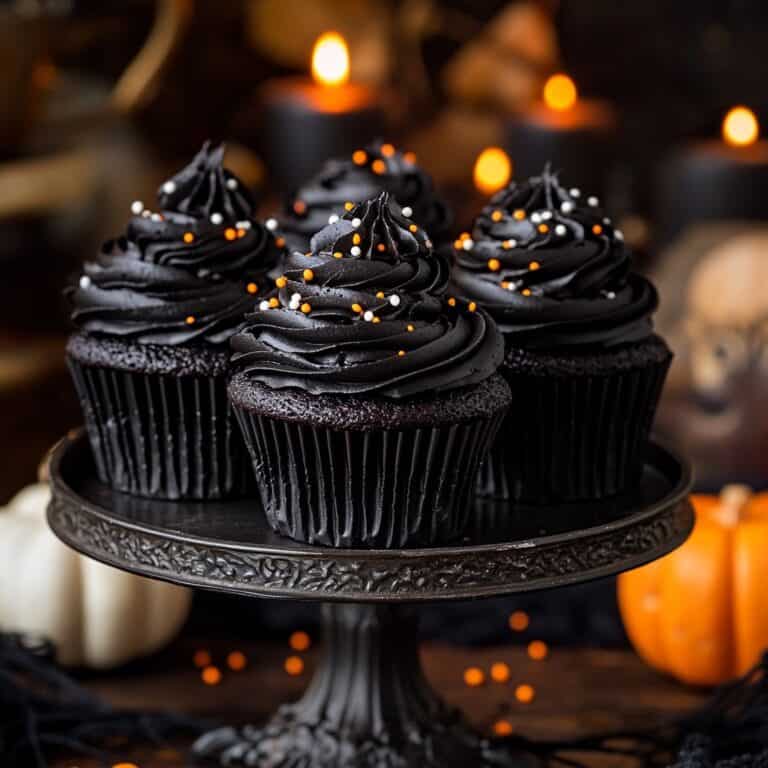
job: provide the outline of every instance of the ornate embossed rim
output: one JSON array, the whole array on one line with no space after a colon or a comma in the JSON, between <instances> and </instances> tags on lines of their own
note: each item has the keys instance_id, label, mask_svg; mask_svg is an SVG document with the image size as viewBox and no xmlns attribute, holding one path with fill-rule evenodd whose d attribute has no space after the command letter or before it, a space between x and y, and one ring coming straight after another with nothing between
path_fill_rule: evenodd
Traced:
<instances>
[{"instance_id":1,"label":"ornate embossed rim","mask_svg":"<svg viewBox=\"0 0 768 768\"><path fill-rule=\"evenodd\" d=\"M587 529L516 542L407 550L348 550L301 546L286 540L286 546L204 539L127 521L77 495L67 484L61 472L62 459L84 439L77 435L63 439L53 451L49 465L53 495L48 514L50 526L63 541L84 554L118 568L155 578L190 586L242 594L311 600L371 602L410 602L452 600L494 596L574 584L634 568L668 553L686 539L693 525L693 512L687 497L692 479L687 464L659 446L653 446L652 461L679 469L679 481L666 497L631 517Z\"/></svg>"}]
</instances>

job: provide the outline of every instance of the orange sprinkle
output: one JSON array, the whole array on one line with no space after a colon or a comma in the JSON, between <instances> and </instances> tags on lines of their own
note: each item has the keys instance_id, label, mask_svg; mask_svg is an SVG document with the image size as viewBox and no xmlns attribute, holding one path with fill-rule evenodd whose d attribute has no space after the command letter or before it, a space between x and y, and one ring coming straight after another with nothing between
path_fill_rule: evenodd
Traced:
<instances>
[{"instance_id":1,"label":"orange sprinkle","mask_svg":"<svg viewBox=\"0 0 768 768\"><path fill-rule=\"evenodd\" d=\"M488 268L492 271L499 271L501 264L499 260L495 258L490 258L487 263Z\"/></svg>"},{"instance_id":2,"label":"orange sprinkle","mask_svg":"<svg viewBox=\"0 0 768 768\"><path fill-rule=\"evenodd\" d=\"M512 244L510 240L506 240L502 242L502 248L506 250L510 249L512 246Z\"/></svg>"},{"instance_id":3,"label":"orange sprinkle","mask_svg":"<svg viewBox=\"0 0 768 768\"><path fill-rule=\"evenodd\" d=\"M361 237L359 233L355 233L353 236L352 241L354 245L358 245L361 241Z\"/></svg>"},{"instance_id":4,"label":"orange sprinkle","mask_svg":"<svg viewBox=\"0 0 768 768\"><path fill-rule=\"evenodd\" d=\"M462 232L459 236L459 240L463 241L470 238L470 233L466 232Z\"/></svg>"},{"instance_id":5,"label":"orange sprinkle","mask_svg":"<svg viewBox=\"0 0 768 768\"><path fill-rule=\"evenodd\" d=\"M527 704L531 703L535 697L535 690L533 686L528 684L520 684L515 690L515 697L520 703Z\"/></svg>"},{"instance_id":6,"label":"orange sprinkle","mask_svg":"<svg viewBox=\"0 0 768 768\"><path fill-rule=\"evenodd\" d=\"M462 239L458 239L454 241L454 248L457 250L462 250L463 246Z\"/></svg>"},{"instance_id":7,"label":"orange sprinkle","mask_svg":"<svg viewBox=\"0 0 768 768\"><path fill-rule=\"evenodd\" d=\"M275 242L277 247L281 248L285 246L286 240L282 237L278 237Z\"/></svg>"},{"instance_id":8,"label":"orange sprinkle","mask_svg":"<svg viewBox=\"0 0 768 768\"><path fill-rule=\"evenodd\" d=\"M596 224L592 227L592 232L596 235L600 235L603 231L602 225Z\"/></svg>"},{"instance_id":9,"label":"orange sprinkle","mask_svg":"<svg viewBox=\"0 0 768 768\"><path fill-rule=\"evenodd\" d=\"M452 307L455 307L457 303L455 298L451 297L447 300L448 305Z\"/></svg>"},{"instance_id":10,"label":"orange sprinkle","mask_svg":"<svg viewBox=\"0 0 768 768\"><path fill-rule=\"evenodd\" d=\"M413 233L415 233L418 231L418 227L416 224L413 224L409 225L409 231Z\"/></svg>"},{"instance_id":11,"label":"orange sprinkle","mask_svg":"<svg viewBox=\"0 0 768 768\"><path fill-rule=\"evenodd\" d=\"M346 211L351 211L354 207L354 203L349 201L344 203L344 207Z\"/></svg>"},{"instance_id":12,"label":"orange sprinkle","mask_svg":"<svg viewBox=\"0 0 768 768\"><path fill-rule=\"evenodd\" d=\"M190 232L185 232L183 235L183 241L188 244L194 242L195 238L195 237L194 233Z\"/></svg>"},{"instance_id":13,"label":"orange sprinkle","mask_svg":"<svg viewBox=\"0 0 768 768\"><path fill-rule=\"evenodd\" d=\"M311 645L311 639L308 633L304 631L294 631L289 638L289 645L294 651L301 652L307 651Z\"/></svg>"},{"instance_id":14,"label":"orange sprinkle","mask_svg":"<svg viewBox=\"0 0 768 768\"><path fill-rule=\"evenodd\" d=\"M380 299L382 299L386 296L385 295L383 291L379 291L376 293L376 297Z\"/></svg>"},{"instance_id":15,"label":"orange sprinkle","mask_svg":"<svg viewBox=\"0 0 768 768\"><path fill-rule=\"evenodd\" d=\"M197 668L202 668L206 667L210 665L212 661L211 655L209 651L204 649L200 649L195 652L193 656L193 663Z\"/></svg>"},{"instance_id":16,"label":"orange sprinkle","mask_svg":"<svg viewBox=\"0 0 768 768\"><path fill-rule=\"evenodd\" d=\"M339 259L340 259L344 256L343 255L341 252L337 251L333 253L334 258Z\"/></svg>"},{"instance_id":17,"label":"orange sprinkle","mask_svg":"<svg viewBox=\"0 0 768 768\"><path fill-rule=\"evenodd\" d=\"M386 170L386 165L384 161L380 159L373 160L371 167L375 174L380 175L384 174Z\"/></svg>"},{"instance_id":18,"label":"orange sprinkle","mask_svg":"<svg viewBox=\"0 0 768 768\"><path fill-rule=\"evenodd\" d=\"M354 163L358 165L364 165L367 161L367 154L364 150L360 149L353 152L352 158Z\"/></svg>"},{"instance_id":19,"label":"orange sprinkle","mask_svg":"<svg viewBox=\"0 0 768 768\"><path fill-rule=\"evenodd\" d=\"M240 651L231 651L227 657L227 666L233 671L242 671L247 665L247 657Z\"/></svg>"},{"instance_id":20,"label":"orange sprinkle","mask_svg":"<svg viewBox=\"0 0 768 768\"><path fill-rule=\"evenodd\" d=\"M120 762L122 763L113 764L112 768L139 768L138 764L127 762Z\"/></svg>"},{"instance_id":21,"label":"orange sprinkle","mask_svg":"<svg viewBox=\"0 0 768 768\"><path fill-rule=\"evenodd\" d=\"M383 243L379 243L377 246L377 250L380 252L382 252L386 251L386 245Z\"/></svg>"},{"instance_id":22,"label":"orange sprinkle","mask_svg":"<svg viewBox=\"0 0 768 768\"><path fill-rule=\"evenodd\" d=\"M527 296L531 296L532 294L531 290L528 288L526 288L521 291L522 295Z\"/></svg>"},{"instance_id":23,"label":"orange sprinkle","mask_svg":"<svg viewBox=\"0 0 768 768\"><path fill-rule=\"evenodd\" d=\"M397 354L398 354L398 357L402 357L406 355L406 352L403 350L399 350Z\"/></svg>"},{"instance_id":24,"label":"orange sprinkle","mask_svg":"<svg viewBox=\"0 0 768 768\"><path fill-rule=\"evenodd\" d=\"M276 278L275 283L278 288L284 288L287 284L287 278L284 276L283 276Z\"/></svg>"},{"instance_id":25,"label":"orange sprinkle","mask_svg":"<svg viewBox=\"0 0 768 768\"><path fill-rule=\"evenodd\" d=\"M502 737L511 735L514 731L513 725L507 720L502 719L496 721L493 725L493 731L496 736Z\"/></svg>"},{"instance_id":26,"label":"orange sprinkle","mask_svg":"<svg viewBox=\"0 0 768 768\"><path fill-rule=\"evenodd\" d=\"M536 261L533 261L529 263L529 270L534 271L538 270L540 267L540 263Z\"/></svg>"},{"instance_id":27,"label":"orange sprinkle","mask_svg":"<svg viewBox=\"0 0 768 768\"><path fill-rule=\"evenodd\" d=\"M407 330L408 332L412 332L416 329L415 328L412 324L408 324L407 326Z\"/></svg>"},{"instance_id":28,"label":"orange sprinkle","mask_svg":"<svg viewBox=\"0 0 768 768\"><path fill-rule=\"evenodd\" d=\"M465 670L463 675L464 683L470 687L479 687L485 683L485 675L482 669L478 667L470 667Z\"/></svg>"},{"instance_id":29,"label":"orange sprinkle","mask_svg":"<svg viewBox=\"0 0 768 768\"><path fill-rule=\"evenodd\" d=\"M299 656L290 656L285 659L284 668L287 674L293 676L297 676L302 674L304 670L304 662Z\"/></svg>"},{"instance_id":30,"label":"orange sprinkle","mask_svg":"<svg viewBox=\"0 0 768 768\"><path fill-rule=\"evenodd\" d=\"M300 215L306 212L307 208L307 204L302 200L296 200L293 204L293 208L295 213Z\"/></svg>"},{"instance_id":31,"label":"orange sprinkle","mask_svg":"<svg viewBox=\"0 0 768 768\"><path fill-rule=\"evenodd\" d=\"M361 313L363 311L363 307L358 303L353 303L351 306L352 310L357 313Z\"/></svg>"},{"instance_id":32,"label":"orange sprinkle","mask_svg":"<svg viewBox=\"0 0 768 768\"><path fill-rule=\"evenodd\" d=\"M513 217L517 220L523 220L526 216L526 212L522 209L516 209L513 214Z\"/></svg>"},{"instance_id":33,"label":"orange sprinkle","mask_svg":"<svg viewBox=\"0 0 768 768\"><path fill-rule=\"evenodd\" d=\"M311 305L309 303L305 302L301 304L300 309L302 313L306 314L310 313L311 309Z\"/></svg>"},{"instance_id":34,"label":"orange sprinkle","mask_svg":"<svg viewBox=\"0 0 768 768\"><path fill-rule=\"evenodd\" d=\"M230 227L225 229L224 234L225 239L229 241L235 240L237 236L237 232L236 229Z\"/></svg>"},{"instance_id":35,"label":"orange sprinkle","mask_svg":"<svg viewBox=\"0 0 768 768\"><path fill-rule=\"evenodd\" d=\"M381 146L381 153L386 157L390 157L394 155L395 149L393 145L388 143L386 143Z\"/></svg>"},{"instance_id":36,"label":"orange sprinkle","mask_svg":"<svg viewBox=\"0 0 768 768\"><path fill-rule=\"evenodd\" d=\"M186 324L191 325L195 323L196 321L195 317L191 315L188 315L185 320Z\"/></svg>"},{"instance_id":37,"label":"orange sprinkle","mask_svg":"<svg viewBox=\"0 0 768 768\"><path fill-rule=\"evenodd\" d=\"M219 685L222 679L222 674L219 668L215 666L206 666L201 673L201 678L204 684L212 686Z\"/></svg>"},{"instance_id":38,"label":"orange sprinkle","mask_svg":"<svg viewBox=\"0 0 768 768\"><path fill-rule=\"evenodd\" d=\"M491 665L490 672L491 678L498 683L507 683L511 677L511 671L509 665L503 662L496 662Z\"/></svg>"},{"instance_id":39,"label":"orange sprinkle","mask_svg":"<svg viewBox=\"0 0 768 768\"><path fill-rule=\"evenodd\" d=\"M508 289L508 288L510 284L508 281L501 281L501 283L500 284L503 289Z\"/></svg>"},{"instance_id":40,"label":"orange sprinkle","mask_svg":"<svg viewBox=\"0 0 768 768\"><path fill-rule=\"evenodd\" d=\"M475 312L477 308L477 306L476 302L472 301L468 303L468 308L470 312Z\"/></svg>"},{"instance_id":41,"label":"orange sprinkle","mask_svg":"<svg viewBox=\"0 0 768 768\"><path fill-rule=\"evenodd\" d=\"M413 151L408 151L403 154L403 159L408 163L413 165L416 161L416 155Z\"/></svg>"},{"instance_id":42,"label":"orange sprinkle","mask_svg":"<svg viewBox=\"0 0 768 768\"><path fill-rule=\"evenodd\" d=\"M529 658L535 661L541 661L548 657L549 651L547 644L544 641L537 640L530 642L527 649Z\"/></svg>"},{"instance_id":43,"label":"orange sprinkle","mask_svg":"<svg viewBox=\"0 0 768 768\"><path fill-rule=\"evenodd\" d=\"M538 225L538 231L543 234L548 232L550 227L546 224L543 223Z\"/></svg>"},{"instance_id":44,"label":"orange sprinkle","mask_svg":"<svg viewBox=\"0 0 768 768\"><path fill-rule=\"evenodd\" d=\"M273 297L269 299L269 307L272 308L277 308L279 305L279 300L275 297Z\"/></svg>"},{"instance_id":45,"label":"orange sprinkle","mask_svg":"<svg viewBox=\"0 0 768 768\"><path fill-rule=\"evenodd\" d=\"M238 238L242 238L247 234L247 230L244 228L238 228L237 231L237 236ZM278 241L283 239L283 245L284 243L284 239L282 238L278 238ZM283 246L278 246L281 247Z\"/></svg>"},{"instance_id":46,"label":"orange sprinkle","mask_svg":"<svg viewBox=\"0 0 768 768\"><path fill-rule=\"evenodd\" d=\"M246 289L249 294L256 294L258 291L258 286L255 282L251 282L247 284Z\"/></svg>"},{"instance_id":47,"label":"orange sprinkle","mask_svg":"<svg viewBox=\"0 0 768 768\"><path fill-rule=\"evenodd\" d=\"M304 269L302 274L305 281L310 281L314 279L314 273L312 269L308 268Z\"/></svg>"},{"instance_id":48,"label":"orange sprinkle","mask_svg":"<svg viewBox=\"0 0 768 768\"><path fill-rule=\"evenodd\" d=\"M499 210L494 210L492 214L491 215L492 220L496 222L500 221L501 220L503 215L501 211Z\"/></svg>"},{"instance_id":49,"label":"orange sprinkle","mask_svg":"<svg viewBox=\"0 0 768 768\"><path fill-rule=\"evenodd\" d=\"M372 320L373 324L377 324L381 322L381 318L377 316L374 316Z\"/></svg>"},{"instance_id":50,"label":"orange sprinkle","mask_svg":"<svg viewBox=\"0 0 768 768\"><path fill-rule=\"evenodd\" d=\"M514 631L520 632L524 631L529 627L530 621L528 614L524 611L519 610L512 613L509 618L509 627Z\"/></svg>"}]
</instances>

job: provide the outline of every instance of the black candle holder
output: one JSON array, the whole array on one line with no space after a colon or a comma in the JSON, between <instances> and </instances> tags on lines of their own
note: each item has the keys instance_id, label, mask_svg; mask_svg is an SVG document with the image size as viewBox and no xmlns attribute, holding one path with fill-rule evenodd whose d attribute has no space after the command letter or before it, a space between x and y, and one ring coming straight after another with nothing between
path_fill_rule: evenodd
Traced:
<instances>
[{"instance_id":1,"label":"black candle holder","mask_svg":"<svg viewBox=\"0 0 768 768\"><path fill-rule=\"evenodd\" d=\"M159 502L116 494L98 483L86 439L79 435L60 442L52 456L50 469L53 494L47 517L53 530L64 542L89 556L125 570L186 585L241 594L324 601L325 655L305 695L296 703L283 706L265 726L218 729L202 737L193 748L197 757L227 765L291 768L526 768L536 761L472 730L460 713L444 703L425 680L419 665L416 603L493 596L576 583L633 568L669 552L684 541L693 526L693 512L687 497L690 485L689 468L674 455L655 445L649 448L642 484L634 496L601 504L541 508L533 522L531 510L509 507L509 502L478 500L476 530L457 546L399 550L360 550L311 547L276 536L253 510L254 500L223 502Z\"/></svg>"}]
</instances>

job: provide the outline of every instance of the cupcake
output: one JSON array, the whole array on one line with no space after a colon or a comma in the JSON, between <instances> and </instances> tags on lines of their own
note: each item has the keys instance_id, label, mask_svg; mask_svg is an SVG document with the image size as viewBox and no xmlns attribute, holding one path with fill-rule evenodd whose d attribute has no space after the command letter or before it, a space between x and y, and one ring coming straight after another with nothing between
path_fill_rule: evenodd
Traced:
<instances>
[{"instance_id":1,"label":"cupcake","mask_svg":"<svg viewBox=\"0 0 768 768\"><path fill-rule=\"evenodd\" d=\"M280 255L271 235L253 219L253 201L242 183L222 165L224 148L206 145L187 167L159 188L159 212L152 212L137 201L132 204L133 215L125 235L106 243L93 261L86 263L78 284L67 290L77 331L68 339L67 358L82 407L99 479L117 490L143 496L168 499L212 499L242 493L250 473L244 447L227 400L226 383L230 339L267 286L267 274Z\"/></svg>"},{"instance_id":2,"label":"cupcake","mask_svg":"<svg viewBox=\"0 0 768 768\"><path fill-rule=\"evenodd\" d=\"M471 237L467 232L456 241L451 291L487 309L504 335L506 352L501 371L510 385L518 407L509 414L481 474L481 490L525 502L539 502L600 499L632 490L640 480L648 436L672 355L663 340L653 333L651 316L657 305L657 294L648 280L632 272L630 255L621 234L600 209L597 198L583 196L578 189L563 189L555 175L547 172L524 183L514 183L494 196L476 219Z\"/></svg>"},{"instance_id":3,"label":"cupcake","mask_svg":"<svg viewBox=\"0 0 768 768\"><path fill-rule=\"evenodd\" d=\"M288 256L275 301L262 303L233 340L232 376L229 393L253 461L264 510L273 530L300 541L333 546L397 547L453 541L465 531L478 467L510 402L509 387L495 372L503 357L503 341L490 317L473 303L465 305L444 295L449 273L446 259L434 252L426 232L405 215L386 192L359 205L312 237L310 253Z\"/></svg>"},{"instance_id":4,"label":"cupcake","mask_svg":"<svg viewBox=\"0 0 768 768\"><path fill-rule=\"evenodd\" d=\"M388 191L403 209L406 215L427 231L436 243L441 244L448 239L451 219L447 205L436 195L431 178L416 164L412 153L398 151L390 144L376 141L352 154L349 158L330 160L315 177L298 190L279 217L267 220L267 225L284 238L289 251L296 250L303 252L309 250L310 240L314 234L350 209L353 205L377 196L380 191Z\"/></svg>"}]
</instances>

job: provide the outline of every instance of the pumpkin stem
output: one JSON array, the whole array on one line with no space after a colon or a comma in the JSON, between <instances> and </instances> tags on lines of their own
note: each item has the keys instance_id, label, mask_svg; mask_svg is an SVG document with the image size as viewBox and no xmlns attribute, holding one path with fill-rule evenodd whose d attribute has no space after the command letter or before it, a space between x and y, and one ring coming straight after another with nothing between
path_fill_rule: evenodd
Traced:
<instances>
[{"instance_id":1,"label":"pumpkin stem","mask_svg":"<svg viewBox=\"0 0 768 768\"><path fill-rule=\"evenodd\" d=\"M719 501L719 507L716 513L718 520L724 525L730 527L735 527L741 520L744 512L751 499L753 492L749 486L740 484L730 484L723 487L720 494Z\"/></svg>"}]
</instances>

